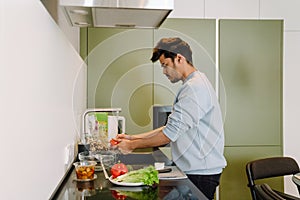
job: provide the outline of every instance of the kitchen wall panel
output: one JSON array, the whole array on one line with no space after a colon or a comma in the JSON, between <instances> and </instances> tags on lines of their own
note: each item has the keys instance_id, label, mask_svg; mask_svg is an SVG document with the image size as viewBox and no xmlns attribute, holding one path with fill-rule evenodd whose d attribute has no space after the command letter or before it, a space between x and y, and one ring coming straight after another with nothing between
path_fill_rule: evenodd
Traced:
<instances>
[{"instance_id":1,"label":"kitchen wall panel","mask_svg":"<svg viewBox=\"0 0 300 200\"><path fill-rule=\"evenodd\" d=\"M300 31L299 14L300 5L300 1L298 0L284 0L286 1L278 0L260 0L260 18L263 19L284 19L284 25L285 31Z\"/></svg>"},{"instance_id":2,"label":"kitchen wall panel","mask_svg":"<svg viewBox=\"0 0 300 200\"><path fill-rule=\"evenodd\" d=\"M187 0L183 1L175 0L174 3L174 10L171 12L169 17L172 18L204 18L205 10L205 0ZM187 10L187 7L188 5L193 5L188 8Z\"/></svg>"},{"instance_id":3,"label":"kitchen wall panel","mask_svg":"<svg viewBox=\"0 0 300 200\"><path fill-rule=\"evenodd\" d=\"M40 1L32 0L25 1L19 0L0 0L0 92L1 96L0 102L1 156L2 163L0 167L1 175L0 189L1 199L26 199L35 200L48 199L61 181L65 174L68 167L72 165L75 154L74 150L80 131L81 115L86 107L86 67L77 52L43 6Z\"/></svg>"},{"instance_id":4,"label":"kitchen wall panel","mask_svg":"<svg viewBox=\"0 0 300 200\"><path fill-rule=\"evenodd\" d=\"M283 140L285 144L285 152L292 157L297 159L297 154L299 155L299 143L294 141L299 141L299 139L295 139L299 134L299 121L300 111L299 107L300 97L298 94L297 89L293 88L297 85L298 86L297 82L299 79L300 70L299 65L300 40L300 32L286 32L285 35L284 47L285 51L285 66L284 70L285 90L284 95L285 93L284 103L285 101L285 131L291 134L285 134ZM298 163L300 163L300 159L298 159Z\"/></svg>"},{"instance_id":5,"label":"kitchen wall panel","mask_svg":"<svg viewBox=\"0 0 300 200\"><path fill-rule=\"evenodd\" d=\"M249 19L258 18L259 16L259 0L226 0L221 1L219 0L208 0L210 1L205 1L205 17L210 18L219 18L223 19L230 18Z\"/></svg>"}]
</instances>

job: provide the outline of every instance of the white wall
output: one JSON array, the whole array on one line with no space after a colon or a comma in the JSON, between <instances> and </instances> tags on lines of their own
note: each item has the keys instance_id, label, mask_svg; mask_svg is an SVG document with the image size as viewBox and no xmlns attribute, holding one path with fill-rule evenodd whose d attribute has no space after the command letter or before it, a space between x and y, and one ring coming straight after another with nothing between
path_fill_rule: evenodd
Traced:
<instances>
[{"instance_id":1,"label":"white wall","mask_svg":"<svg viewBox=\"0 0 300 200\"><path fill-rule=\"evenodd\" d=\"M0 189L1 199L48 199L61 179L65 172L65 148L76 140L79 121L78 117L85 107L85 90L86 84L83 63L78 54L66 37L51 18L39 0L1 0L0 5L0 124L0 133L1 141L0 150L1 154L0 177Z\"/></svg>"},{"instance_id":2,"label":"white wall","mask_svg":"<svg viewBox=\"0 0 300 200\"><path fill-rule=\"evenodd\" d=\"M65 166L65 147L72 143L76 140L80 113L85 109L85 70L81 59L72 45L50 17L39 0L1 0L0 5L0 122L0 135L2 144L0 146L1 157L0 176L0 189L1 199L47 199L51 194L64 174ZM300 71L298 61L300 46L300 33L299 12L300 0L175 0L175 9L171 16L178 18L218 18L271 19L276 18L285 20L284 40L284 135L284 154L292 156L300 163L300 155L297 143L299 141L297 121L300 111L298 89L299 82L298 75ZM288 183L286 190L296 193L293 189L293 185ZM71 40L76 49L76 37Z\"/></svg>"},{"instance_id":3,"label":"white wall","mask_svg":"<svg viewBox=\"0 0 300 200\"><path fill-rule=\"evenodd\" d=\"M201 18L232 19L284 19L284 49L283 72L283 104L283 135L284 155L294 157L300 165L300 158L299 143L300 139L299 132L299 125L300 108L299 101L300 103L299 86L299 78L300 70L299 63L300 41L300 1L298 0L187 0L183 1L179 0L175 0L175 9L170 17L179 18ZM295 195L299 195L294 185L289 178L286 178L285 183L285 190Z\"/></svg>"}]
</instances>

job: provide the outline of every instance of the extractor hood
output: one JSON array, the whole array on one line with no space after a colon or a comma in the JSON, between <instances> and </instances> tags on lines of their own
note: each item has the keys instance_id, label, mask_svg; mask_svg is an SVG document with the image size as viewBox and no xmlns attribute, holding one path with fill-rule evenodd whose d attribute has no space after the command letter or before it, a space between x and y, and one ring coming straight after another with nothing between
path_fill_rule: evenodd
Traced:
<instances>
[{"instance_id":1,"label":"extractor hood","mask_svg":"<svg viewBox=\"0 0 300 200\"><path fill-rule=\"evenodd\" d=\"M174 0L60 0L58 5L63 8L66 15L72 26L83 27L107 27L130 28L158 28L172 11L174 6L173 3Z\"/></svg>"}]
</instances>

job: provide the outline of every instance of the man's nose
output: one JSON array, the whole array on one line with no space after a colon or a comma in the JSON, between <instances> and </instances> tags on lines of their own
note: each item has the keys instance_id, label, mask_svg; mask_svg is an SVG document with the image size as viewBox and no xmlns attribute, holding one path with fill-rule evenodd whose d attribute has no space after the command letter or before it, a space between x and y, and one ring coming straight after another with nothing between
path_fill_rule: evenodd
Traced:
<instances>
[{"instance_id":1,"label":"man's nose","mask_svg":"<svg viewBox=\"0 0 300 200\"><path fill-rule=\"evenodd\" d=\"M163 68L163 74L167 74L167 72L166 68Z\"/></svg>"}]
</instances>

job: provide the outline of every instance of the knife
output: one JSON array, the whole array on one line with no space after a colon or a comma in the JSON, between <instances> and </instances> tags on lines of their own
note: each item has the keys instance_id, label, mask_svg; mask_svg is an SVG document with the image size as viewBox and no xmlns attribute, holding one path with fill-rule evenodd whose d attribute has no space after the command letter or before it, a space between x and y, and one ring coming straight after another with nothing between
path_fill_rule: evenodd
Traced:
<instances>
[{"instance_id":1,"label":"knife","mask_svg":"<svg viewBox=\"0 0 300 200\"><path fill-rule=\"evenodd\" d=\"M156 170L160 173L165 173L173 171L172 170L172 168L165 168L163 169Z\"/></svg>"},{"instance_id":2,"label":"knife","mask_svg":"<svg viewBox=\"0 0 300 200\"><path fill-rule=\"evenodd\" d=\"M109 179L109 177L105 168L102 160L102 156L100 154L100 163L103 170L103 171L105 178L105 179Z\"/></svg>"}]
</instances>

